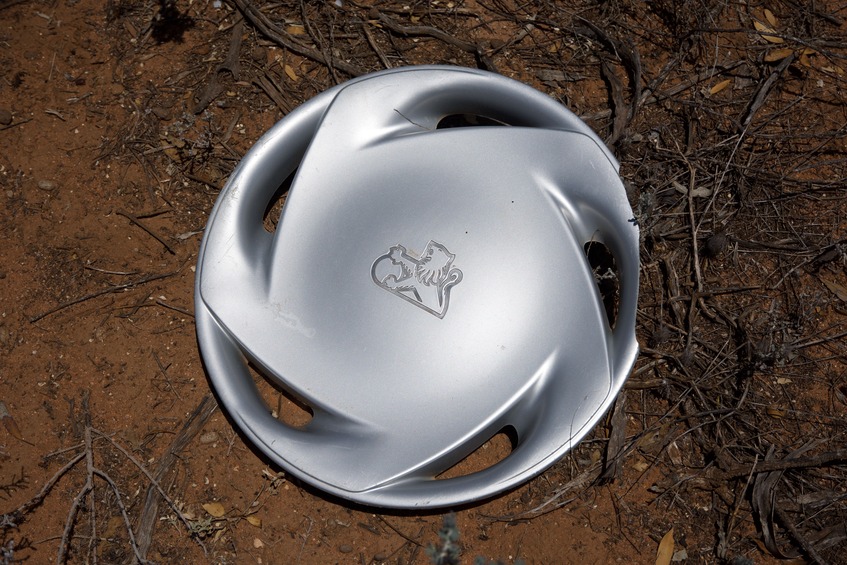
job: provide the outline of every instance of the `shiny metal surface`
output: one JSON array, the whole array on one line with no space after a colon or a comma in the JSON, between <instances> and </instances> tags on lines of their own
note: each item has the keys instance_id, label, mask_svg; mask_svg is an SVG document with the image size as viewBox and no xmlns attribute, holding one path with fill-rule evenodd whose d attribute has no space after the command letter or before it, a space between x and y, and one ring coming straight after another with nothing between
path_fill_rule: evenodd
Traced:
<instances>
[{"instance_id":1,"label":"shiny metal surface","mask_svg":"<svg viewBox=\"0 0 847 565\"><path fill-rule=\"evenodd\" d=\"M485 72L451 67L414 67L387 71L350 81L313 98L274 126L247 154L229 180L209 219L197 266L196 315L200 347L213 387L236 424L266 455L290 473L339 497L381 507L433 507L455 505L487 497L527 480L557 461L602 418L638 355L634 332L638 281L638 232L612 155L584 123L550 98L518 82ZM245 362L249 361L312 409L315 417L303 428L293 428L275 419L260 397ZM614 256L621 286L616 328L611 329L583 247L589 241L603 242ZM483 471L457 478L435 479L507 425L514 429L518 440L510 456ZM276 232L263 229L263 215L282 181L296 171ZM483 116L509 125L436 129L442 117L461 114Z\"/></svg>"}]
</instances>

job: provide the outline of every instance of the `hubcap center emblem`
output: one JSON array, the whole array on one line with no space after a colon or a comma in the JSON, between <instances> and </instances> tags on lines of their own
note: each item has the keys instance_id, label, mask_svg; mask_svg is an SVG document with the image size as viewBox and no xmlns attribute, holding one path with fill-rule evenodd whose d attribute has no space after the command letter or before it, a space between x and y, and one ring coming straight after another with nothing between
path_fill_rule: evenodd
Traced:
<instances>
[{"instance_id":1,"label":"hubcap center emblem","mask_svg":"<svg viewBox=\"0 0 847 565\"><path fill-rule=\"evenodd\" d=\"M463 272L452 265L455 257L442 243L430 240L420 257L416 257L407 251L406 247L398 244L389 248L388 252L378 257L373 264L371 274L374 282L380 287L442 319L448 310L450 290L462 280Z\"/></svg>"}]
</instances>

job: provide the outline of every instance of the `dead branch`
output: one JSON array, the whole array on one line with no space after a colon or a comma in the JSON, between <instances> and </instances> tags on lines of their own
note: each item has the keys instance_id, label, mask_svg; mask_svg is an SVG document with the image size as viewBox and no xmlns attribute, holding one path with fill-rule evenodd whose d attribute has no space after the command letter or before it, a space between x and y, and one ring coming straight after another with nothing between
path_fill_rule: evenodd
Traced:
<instances>
[{"instance_id":1,"label":"dead branch","mask_svg":"<svg viewBox=\"0 0 847 565\"><path fill-rule=\"evenodd\" d=\"M217 98L224 89L220 81L222 73L229 73L235 81L239 80L240 70L240 54L243 30L243 19L241 19L233 26L227 58L215 69L202 93L198 98L197 102L192 110L194 114L200 114Z\"/></svg>"},{"instance_id":2,"label":"dead branch","mask_svg":"<svg viewBox=\"0 0 847 565\"><path fill-rule=\"evenodd\" d=\"M290 113L291 109L290 105L285 101L275 81L267 73L254 79L254 84L260 87L271 100L276 104L280 111L284 114Z\"/></svg>"},{"instance_id":3,"label":"dead branch","mask_svg":"<svg viewBox=\"0 0 847 565\"><path fill-rule=\"evenodd\" d=\"M169 448L160 459L159 464L151 479L151 484L148 488L138 524L137 535L140 555L145 558L152 542L153 533L157 519L159 505L164 496L160 485L176 461L180 453L184 450L194 437L204 427L208 420L217 408L217 404L212 394L207 394L193 411L186 421Z\"/></svg>"},{"instance_id":4,"label":"dead branch","mask_svg":"<svg viewBox=\"0 0 847 565\"><path fill-rule=\"evenodd\" d=\"M624 446L626 438L626 425L627 421L626 412L626 390L622 390L616 398L612 414L609 420L610 431L609 436L609 440L606 447L604 469L599 478L600 482L613 482L619 478L621 474L621 467L624 453Z\"/></svg>"},{"instance_id":5,"label":"dead branch","mask_svg":"<svg viewBox=\"0 0 847 565\"><path fill-rule=\"evenodd\" d=\"M242 13L247 20L269 39L291 51L327 66L336 68L355 78L365 73L360 68L341 59L330 55L328 58L318 50L300 43L283 29L272 22L248 0L231 0Z\"/></svg>"},{"instance_id":6,"label":"dead branch","mask_svg":"<svg viewBox=\"0 0 847 565\"><path fill-rule=\"evenodd\" d=\"M97 430L92 427L92 432L107 440L109 443L119 451L145 475L152 486L170 506L176 515L186 528L191 532L191 525L187 517L181 511L178 505L165 492L152 474L130 453L121 445L116 442L110 437ZM206 554L206 548L200 540L196 540Z\"/></svg>"},{"instance_id":7,"label":"dead branch","mask_svg":"<svg viewBox=\"0 0 847 565\"><path fill-rule=\"evenodd\" d=\"M745 476L752 472L759 473L763 473L795 469L824 467L840 463L847 462L847 449L838 449L838 450L826 452L815 456L796 458L774 459L766 460L759 462L752 467L749 465L739 465L726 470L717 474L717 478L723 480Z\"/></svg>"},{"instance_id":8,"label":"dead branch","mask_svg":"<svg viewBox=\"0 0 847 565\"><path fill-rule=\"evenodd\" d=\"M619 141L625 130L628 120L628 110L623 98L623 87L620 79L610 65L604 60L601 64L601 74L609 87L610 98L612 107L613 123L611 132L605 140L608 146L613 147Z\"/></svg>"},{"instance_id":9,"label":"dead branch","mask_svg":"<svg viewBox=\"0 0 847 565\"><path fill-rule=\"evenodd\" d=\"M377 518L398 535L406 540L410 543L415 545L419 547L424 546L418 540L406 534L399 529L388 521L383 516L377 515Z\"/></svg>"},{"instance_id":10,"label":"dead branch","mask_svg":"<svg viewBox=\"0 0 847 565\"><path fill-rule=\"evenodd\" d=\"M379 22L383 24L388 29L400 35L410 37L431 37L458 48L463 51L474 54L479 54L479 46L473 43L461 40L440 29L430 26L405 26L400 24L389 16L377 10L371 14L376 15Z\"/></svg>"},{"instance_id":11,"label":"dead branch","mask_svg":"<svg viewBox=\"0 0 847 565\"><path fill-rule=\"evenodd\" d=\"M173 276L180 271L173 272L148 276L138 280L117 285L113 285L106 288L63 303L40 314L29 318L29 322L34 323L44 318L71 306L108 294L118 292L146 284L154 281L159 280Z\"/></svg>"},{"instance_id":12,"label":"dead branch","mask_svg":"<svg viewBox=\"0 0 847 565\"><path fill-rule=\"evenodd\" d=\"M99 439L105 440L119 451L145 475L150 482L148 494L153 493L157 503L161 499L165 499L190 533L191 525L174 501L165 493L154 476L129 452L108 435L92 427L88 402L88 394L84 393L82 402L83 442L72 449L83 449L53 475L36 495L11 512L2 516L3 526L16 527L25 520L29 514L39 506L52 491L58 481L81 461L86 461L86 477L84 483L73 499L66 518L57 555L57 563L61 564L67 561L72 539L72 535L82 505L88 500L91 525L89 552L96 552L96 533L95 476L107 483L114 496L116 504L126 527L135 560L140 563L147 563L146 552L149 547L150 539L135 534L131 526L131 520L117 484L109 474L94 463L94 440ZM217 406L210 394L206 396L185 426L165 458L170 462L167 467L159 466L166 472L178 453L198 431L197 421L204 423ZM146 531L140 527L139 534L150 533L149 526ZM201 540L196 539L197 543L207 552ZM146 523L142 515L142 525Z\"/></svg>"},{"instance_id":13,"label":"dead branch","mask_svg":"<svg viewBox=\"0 0 847 565\"><path fill-rule=\"evenodd\" d=\"M755 115L764 103L773 86L785 70L793 63L796 58L796 53L792 52L775 67L766 80L760 84L753 98L748 105L739 121L739 129L744 131L751 122Z\"/></svg>"},{"instance_id":14,"label":"dead branch","mask_svg":"<svg viewBox=\"0 0 847 565\"><path fill-rule=\"evenodd\" d=\"M332 77L335 84L339 84L343 82L337 74L333 65L333 58L331 53L332 45L327 45L322 36L319 30L315 29L311 24L310 18L309 18L304 0L300 0L299 4L304 28L311 39L313 44L317 46L322 53L327 64L328 71Z\"/></svg>"},{"instance_id":15,"label":"dead branch","mask_svg":"<svg viewBox=\"0 0 847 565\"><path fill-rule=\"evenodd\" d=\"M0 2L0 10L2 10L25 2L29 0L5 0L2 2Z\"/></svg>"},{"instance_id":16,"label":"dead branch","mask_svg":"<svg viewBox=\"0 0 847 565\"><path fill-rule=\"evenodd\" d=\"M66 518L64 530L61 539L57 556L57 563L61 565L67 561L71 540L71 536L79 510L83 502L88 498L91 525L89 553L96 552L96 509L94 497L94 476L99 477L108 483L112 489L126 526L133 552L137 560L143 564L147 563L140 554L134 538L128 516L117 486L109 475L94 464L94 451L93 446L91 420L88 402L88 393L84 392L82 400L82 406L84 423L83 440L83 455L86 462L86 480L82 487L74 498Z\"/></svg>"},{"instance_id":17,"label":"dead branch","mask_svg":"<svg viewBox=\"0 0 847 565\"><path fill-rule=\"evenodd\" d=\"M496 68L493 62L487 54L485 54L479 45L459 39L444 31L432 26L405 26L398 23L392 18L376 9L372 9L370 16L375 16L378 21L391 31L405 37L432 37L468 53L474 54L477 59L485 69L496 72Z\"/></svg>"},{"instance_id":18,"label":"dead branch","mask_svg":"<svg viewBox=\"0 0 847 565\"><path fill-rule=\"evenodd\" d=\"M391 64L374 39L367 22L362 22L362 28L363 32L371 48L377 56L385 69L393 68Z\"/></svg>"},{"instance_id":19,"label":"dead branch","mask_svg":"<svg viewBox=\"0 0 847 565\"><path fill-rule=\"evenodd\" d=\"M800 532L784 510L777 505L774 506L775 515L790 533L792 538L798 543L809 558L815 563L819 565L827 565L829 562L822 558L811 543Z\"/></svg>"},{"instance_id":20,"label":"dead branch","mask_svg":"<svg viewBox=\"0 0 847 565\"><path fill-rule=\"evenodd\" d=\"M83 452L78 454L71 459L50 478L36 495L11 512L3 515L4 521L14 524L18 524L24 520L27 515L41 504L50 493L58 481L71 469L85 457L85 453Z\"/></svg>"},{"instance_id":21,"label":"dead branch","mask_svg":"<svg viewBox=\"0 0 847 565\"><path fill-rule=\"evenodd\" d=\"M578 20L582 22L584 26L574 27L573 30L576 34L595 39L605 46L610 53L620 58L628 74L632 95L628 120L633 120L641 98L642 88L641 84L642 74L642 67L639 52L630 41L613 37L604 30L589 20L577 15Z\"/></svg>"},{"instance_id":22,"label":"dead branch","mask_svg":"<svg viewBox=\"0 0 847 565\"><path fill-rule=\"evenodd\" d=\"M157 241L164 246L167 251L172 255L176 255L176 251L162 238L151 229L144 224L138 217L124 211L116 210L115 213L124 217L147 233Z\"/></svg>"}]
</instances>

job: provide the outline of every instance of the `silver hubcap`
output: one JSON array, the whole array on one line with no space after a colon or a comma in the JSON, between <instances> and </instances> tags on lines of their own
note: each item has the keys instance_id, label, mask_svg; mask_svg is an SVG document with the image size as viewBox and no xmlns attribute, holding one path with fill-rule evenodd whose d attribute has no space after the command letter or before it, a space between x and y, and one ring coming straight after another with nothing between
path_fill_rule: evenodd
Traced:
<instances>
[{"instance_id":1,"label":"silver hubcap","mask_svg":"<svg viewBox=\"0 0 847 565\"><path fill-rule=\"evenodd\" d=\"M208 372L219 398L243 433L283 469L337 496L382 507L429 507L455 505L492 495L544 471L585 435L609 407L638 354L634 333L638 278L638 232L612 155L584 123L545 95L502 76L460 68L420 67L381 72L345 83L312 99L273 127L245 157L222 192L208 222L197 268L196 309L199 341ZM274 419L254 385L247 361L312 408L314 419L300 429ZM615 327L611 328L583 246L601 241L615 257L620 288ZM452 479L435 478L507 426L517 439L510 456L483 471ZM275 233L264 230L261 218L282 182L294 173L293 181ZM436 129L442 117L463 114L482 116L509 126Z\"/></svg>"}]
</instances>

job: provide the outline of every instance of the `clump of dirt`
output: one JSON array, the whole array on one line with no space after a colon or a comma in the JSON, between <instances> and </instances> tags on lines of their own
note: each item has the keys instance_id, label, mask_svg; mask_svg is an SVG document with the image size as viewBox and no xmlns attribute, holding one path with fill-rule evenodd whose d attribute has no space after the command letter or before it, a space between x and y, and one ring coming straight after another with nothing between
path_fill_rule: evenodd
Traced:
<instances>
[{"instance_id":1,"label":"clump of dirt","mask_svg":"<svg viewBox=\"0 0 847 565\"><path fill-rule=\"evenodd\" d=\"M315 2L240 0L0 0L0 197L2 201L0 258L0 562L84 562L429 563L444 520L440 512L391 512L349 505L300 483L263 459L217 408L198 353L193 320L193 272L205 221L230 172L259 136L298 105L331 86L367 72L404 65L451 64L495 71L534 86L575 111L607 141L618 158L642 234L638 364L608 418L563 460L530 483L489 501L454 510L462 563L479 555L508 562L549 563L653 562L659 550L677 562L769 563L784 559L845 563L847 498L847 169L845 163L847 9L835 3L782 0L761 4L668 0L558 3L537 1ZM467 465L483 468L509 448L494 442ZM277 389L264 385L270 407L297 404Z\"/></svg>"}]
</instances>

